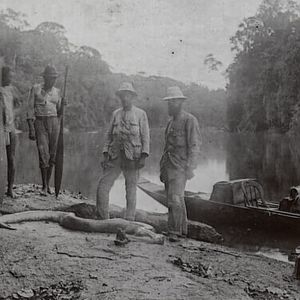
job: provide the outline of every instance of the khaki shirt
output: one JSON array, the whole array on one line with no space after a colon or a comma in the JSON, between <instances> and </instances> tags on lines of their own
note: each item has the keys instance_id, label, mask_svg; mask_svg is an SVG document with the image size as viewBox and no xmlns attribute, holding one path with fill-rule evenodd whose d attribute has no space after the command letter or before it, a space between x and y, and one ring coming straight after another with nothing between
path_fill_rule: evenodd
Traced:
<instances>
[{"instance_id":1,"label":"khaki shirt","mask_svg":"<svg viewBox=\"0 0 300 300\"><path fill-rule=\"evenodd\" d=\"M174 119L170 120L167 126L165 133L165 146L163 155L161 161L161 169L170 167L184 171L188 170L192 170L196 168L198 155L200 150L200 132L198 122L196 118L192 115L184 111L183 110L181 114L175 121Z\"/></svg>"},{"instance_id":2,"label":"khaki shirt","mask_svg":"<svg viewBox=\"0 0 300 300\"><path fill-rule=\"evenodd\" d=\"M32 87L30 91L28 104L27 115L27 119L35 119L35 117L44 117L57 116L60 109L61 101L61 97L59 88L54 87L50 90L46 92L45 91L42 84L37 84Z\"/></svg>"},{"instance_id":3,"label":"khaki shirt","mask_svg":"<svg viewBox=\"0 0 300 300\"><path fill-rule=\"evenodd\" d=\"M134 106L130 109L132 110L126 111L122 108L115 110L112 117L110 124L105 137L105 141L103 151L103 153L107 152L111 159L115 159L120 156L120 151L124 151L127 159L132 160L139 159L142 153L149 155L150 137L148 119L145 111Z\"/></svg>"}]
</instances>

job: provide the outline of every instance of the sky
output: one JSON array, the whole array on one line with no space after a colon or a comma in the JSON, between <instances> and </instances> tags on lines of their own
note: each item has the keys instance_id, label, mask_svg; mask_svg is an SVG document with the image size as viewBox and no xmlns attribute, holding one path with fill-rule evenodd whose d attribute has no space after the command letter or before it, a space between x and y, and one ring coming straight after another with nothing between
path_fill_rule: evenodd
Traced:
<instances>
[{"instance_id":1,"label":"sky","mask_svg":"<svg viewBox=\"0 0 300 300\"><path fill-rule=\"evenodd\" d=\"M205 85L212 89L225 87L226 82L222 73L234 58L230 50L229 38L234 34L239 24L245 17L253 16L262 0L120 0L1 0L0 9L11 8L26 14L29 22L33 27L45 21L50 21L59 23L65 27L67 36L71 42L79 46L84 45L94 47L101 53L102 57L110 66L112 71L133 74L139 73L149 75L167 76L188 83L193 82ZM218 72L209 71L203 62L208 53L213 53L215 57L223 63L223 69Z\"/></svg>"}]
</instances>

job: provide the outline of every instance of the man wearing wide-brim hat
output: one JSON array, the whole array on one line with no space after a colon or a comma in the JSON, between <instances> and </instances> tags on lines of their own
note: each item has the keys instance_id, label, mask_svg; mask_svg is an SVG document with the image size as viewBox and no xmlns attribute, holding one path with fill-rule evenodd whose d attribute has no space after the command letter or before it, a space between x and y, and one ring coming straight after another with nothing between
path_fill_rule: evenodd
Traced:
<instances>
[{"instance_id":1,"label":"man wearing wide-brim hat","mask_svg":"<svg viewBox=\"0 0 300 300\"><path fill-rule=\"evenodd\" d=\"M137 98L137 94L131 82L123 82L115 94L121 99L122 107L114 111L112 117L108 130L105 137L105 141L103 149L103 162L102 160L103 173L98 185L97 194L97 214L100 219L109 219L109 192L115 181L123 171L125 179L126 193L126 205L125 218L129 220L134 220L136 207L136 191L139 174L139 170L144 167L146 158L149 154L149 146L150 138L148 121L146 112L133 105L133 101Z\"/></svg>"},{"instance_id":2,"label":"man wearing wide-brim hat","mask_svg":"<svg viewBox=\"0 0 300 300\"><path fill-rule=\"evenodd\" d=\"M165 185L166 192L168 199L168 207L169 211L168 218L168 231L170 241L177 241L179 237L187 235L187 216L184 198L184 193L186 182L194 176L193 171L196 167L197 158L199 153L200 139L200 133L197 119L191 114L183 110L183 104L186 99L179 87L176 86L167 88L167 96L162 99L168 103L168 112L171 117L165 132L165 148L160 163L161 170L160 179Z\"/></svg>"},{"instance_id":3,"label":"man wearing wide-brim hat","mask_svg":"<svg viewBox=\"0 0 300 300\"><path fill-rule=\"evenodd\" d=\"M27 119L29 127L29 138L32 140L36 140L37 144L42 181L42 189L41 194L46 197L47 193L51 194L50 185L50 180L53 167L55 163L56 152L59 133L59 119L61 108L61 103L62 97L59 89L54 86L57 78L59 74L54 66L48 64L41 75L44 80L44 84L37 84L32 87L30 91L27 114Z\"/></svg>"}]
</instances>

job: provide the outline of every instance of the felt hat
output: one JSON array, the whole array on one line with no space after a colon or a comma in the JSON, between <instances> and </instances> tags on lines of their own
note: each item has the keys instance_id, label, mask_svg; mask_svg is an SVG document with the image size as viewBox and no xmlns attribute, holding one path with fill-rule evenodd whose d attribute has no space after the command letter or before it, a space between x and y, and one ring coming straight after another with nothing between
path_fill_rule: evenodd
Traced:
<instances>
[{"instance_id":1,"label":"felt hat","mask_svg":"<svg viewBox=\"0 0 300 300\"><path fill-rule=\"evenodd\" d=\"M178 86L172 86L174 87L169 87L167 90L167 96L162 99L166 101L170 100L179 99L186 100L186 98L183 94L181 90Z\"/></svg>"},{"instance_id":2,"label":"felt hat","mask_svg":"<svg viewBox=\"0 0 300 300\"><path fill-rule=\"evenodd\" d=\"M116 93L118 95L120 95L122 92L127 91L133 93L136 97L137 95L137 93L132 84L133 83L127 82L123 82L120 86Z\"/></svg>"},{"instance_id":3,"label":"felt hat","mask_svg":"<svg viewBox=\"0 0 300 300\"><path fill-rule=\"evenodd\" d=\"M47 65L44 70L42 74L40 74L44 77L56 77L54 78L58 77L59 74L56 69L55 66L49 65Z\"/></svg>"}]
</instances>

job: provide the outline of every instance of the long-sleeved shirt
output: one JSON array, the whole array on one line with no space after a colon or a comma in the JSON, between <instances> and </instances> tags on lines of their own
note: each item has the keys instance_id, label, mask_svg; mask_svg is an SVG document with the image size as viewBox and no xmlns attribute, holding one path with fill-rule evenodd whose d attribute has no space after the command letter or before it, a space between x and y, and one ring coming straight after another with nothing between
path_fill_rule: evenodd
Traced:
<instances>
[{"instance_id":1,"label":"long-sleeved shirt","mask_svg":"<svg viewBox=\"0 0 300 300\"><path fill-rule=\"evenodd\" d=\"M37 84L31 88L28 102L27 119L35 119L35 117L48 117L57 116L60 110L61 102L61 98L60 91L57 87L53 87L48 91L46 92L41 84Z\"/></svg>"},{"instance_id":2,"label":"long-sleeved shirt","mask_svg":"<svg viewBox=\"0 0 300 300\"><path fill-rule=\"evenodd\" d=\"M124 151L127 159L132 160L139 159L142 153L149 155L150 137L148 119L145 111L134 106L128 111L121 108L114 111L108 130L105 137L105 141L103 149L103 153L107 152L111 159L116 159L120 155L120 151Z\"/></svg>"},{"instance_id":3,"label":"long-sleeved shirt","mask_svg":"<svg viewBox=\"0 0 300 300\"><path fill-rule=\"evenodd\" d=\"M193 115L186 112L182 111L179 116L175 119L170 120L166 128L165 135L165 146L163 155L161 161L161 168L169 167L186 171L187 169L192 170L196 168L198 155L199 155L201 141L200 138L200 132L199 125L197 119Z\"/></svg>"}]
</instances>

